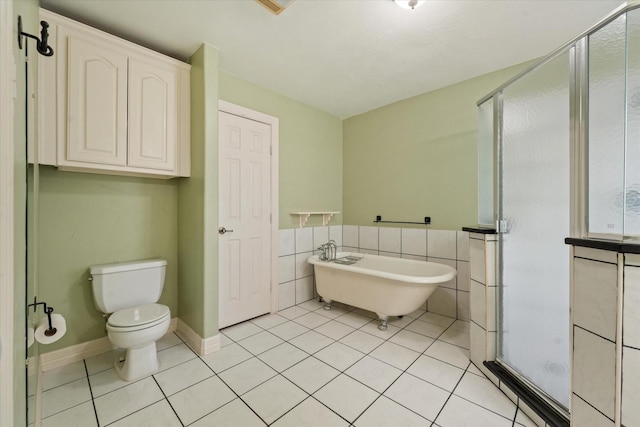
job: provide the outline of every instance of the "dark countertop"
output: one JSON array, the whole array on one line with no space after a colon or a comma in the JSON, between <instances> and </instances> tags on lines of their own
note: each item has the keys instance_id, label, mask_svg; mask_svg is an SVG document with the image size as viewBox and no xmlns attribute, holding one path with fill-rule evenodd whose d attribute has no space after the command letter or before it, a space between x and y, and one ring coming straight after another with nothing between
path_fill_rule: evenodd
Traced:
<instances>
[{"instance_id":1,"label":"dark countertop","mask_svg":"<svg viewBox=\"0 0 640 427\"><path fill-rule=\"evenodd\" d=\"M566 238L565 243L569 245L603 250L621 253L627 253L640 254L640 244L621 241L604 240L596 239L574 238Z\"/></svg>"},{"instance_id":2,"label":"dark countertop","mask_svg":"<svg viewBox=\"0 0 640 427\"><path fill-rule=\"evenodd\" d=\"M496 234L496 230L494 228L475 226L470 226L466 227L462 227L462 231L465 231L473 233L484 234Z\"/></svg>"}]
</instances>

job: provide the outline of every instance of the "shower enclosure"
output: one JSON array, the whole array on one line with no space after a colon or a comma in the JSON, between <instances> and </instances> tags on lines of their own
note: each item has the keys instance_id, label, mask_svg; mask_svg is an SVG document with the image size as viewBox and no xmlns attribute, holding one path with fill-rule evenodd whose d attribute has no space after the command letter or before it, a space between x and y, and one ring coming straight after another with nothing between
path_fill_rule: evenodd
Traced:
<instances>
[{"instance_id":1,"label":"shower enclosure","mask_svg":"<svg viewBox=\"0 0 640 427\"><path fill-rule=\"evenodd\" d=\"M570 249L564 242L565 237L593 237L617 240L636 240L640 235L640 115L640 15L639 2L628 3L575 39L482 99L478 103L479 223L495 225L498 236L498 336L496 362L558 413L568 417L570 406L570 288L571 284Z\"/></svg>"}]
</instances>

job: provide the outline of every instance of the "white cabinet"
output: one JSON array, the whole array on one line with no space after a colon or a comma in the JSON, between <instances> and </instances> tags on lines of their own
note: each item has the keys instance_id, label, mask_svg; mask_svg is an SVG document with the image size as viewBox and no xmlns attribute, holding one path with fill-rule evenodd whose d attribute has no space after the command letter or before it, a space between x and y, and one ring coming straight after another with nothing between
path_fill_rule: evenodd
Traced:
<instances>
[{"instance_id":1,"label":"white cabinet","mask_svg":"<svg viewBox=\"0 0 640 427\"><path fill-rule=\"evenodd\" d=\"M189 176L190 155L189 114L189 65L47 11L41 10L41 18L48 21L55 37L55 68L48 64L39 68L40 79L39 104L39 152L48 154L51 143L56 146L56 156L40 156L39 163L56 165L63 170L169 178L179 176ZM56 111L50 111L52 104Z\"/></svg>"},{"instance_id":2,"label":"white cabinet","mask_svg":"<svg viewBox=\"0 0 640 427\"><path fill-rule=\"evenodd\" d=\"M64 112L59 112L58 123L64 133L64 138L58 146L58 166L80 166L84 163L95 163L104 165L127 166L127 78L128 56L115 46L77 30L58 25L57 62L59 75L68 77L59 83L57 95L66 100L66 118Z\"/></svg>"},{"instance_id":3,"label":"white cabinet","mask_svg":"<svg viewBox=\"0 0 640 427\"><path fill-rule=\"evenodd\" d=\"M177 91L179 84L178 76L173 69L158 61L151 59L137 59L130 59L129 68L129 105L133 107L129 111L129 126L128 151L129 165L144 168L171 170L176 163L176 143L178 114L177 105Z\"/></svg>"}]
</instances>

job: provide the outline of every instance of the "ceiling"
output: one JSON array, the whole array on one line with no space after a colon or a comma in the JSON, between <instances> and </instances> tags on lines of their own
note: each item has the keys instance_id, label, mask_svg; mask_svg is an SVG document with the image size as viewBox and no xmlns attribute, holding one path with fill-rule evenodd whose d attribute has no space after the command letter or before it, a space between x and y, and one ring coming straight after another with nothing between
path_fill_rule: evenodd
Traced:
<instances>
[{"instance_id":1,"label":"ceiling","mask_svg":"<svg viewBox=\"0 0 640 427\"><path fill-rule=\"evenodd\" d=\"M624 2L619 0L428 0L425 5L414 10L401 9L390 0L296 0L278 17L253 0L40 0L43 7L183 60L187 60L204 41L220 48L220 68L231 74L341 118L357 115L385 105L493 71L546 55L588 28Z\"/></svg>"}]
</instances>

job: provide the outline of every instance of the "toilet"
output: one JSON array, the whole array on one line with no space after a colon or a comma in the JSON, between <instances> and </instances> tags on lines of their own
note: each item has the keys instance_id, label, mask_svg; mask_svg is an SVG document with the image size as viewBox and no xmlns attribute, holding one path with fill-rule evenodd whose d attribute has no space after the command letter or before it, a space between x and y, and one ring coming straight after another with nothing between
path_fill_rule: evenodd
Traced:
<instances>
[{"instance_id":1,"label":"toilet","mask_svg":"<svg viewBox=\"0 0 640 427\"><path fill-rule=\"evenodd\" d=\"M90 275L95 305L102 312L109 315L107 323L108 338L114 346L126 349L124 365L115 360L116 373L124 380L131 381L148 376L159 369L156 345L156 341L166 333L171 321L170 310L167 306L157 303L161 295L165 279L166 261L157 259L98 265L90 267Z\"/></svg>"}]
</instances>

